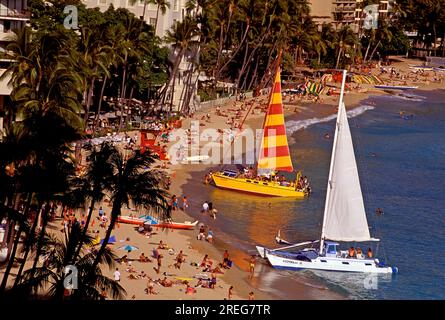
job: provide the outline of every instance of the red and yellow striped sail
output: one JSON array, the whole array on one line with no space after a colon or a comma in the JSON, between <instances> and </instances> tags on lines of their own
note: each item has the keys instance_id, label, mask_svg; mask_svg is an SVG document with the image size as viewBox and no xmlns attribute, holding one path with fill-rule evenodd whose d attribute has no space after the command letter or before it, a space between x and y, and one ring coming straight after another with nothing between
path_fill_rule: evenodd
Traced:
<instances>
[{"instance_id":1,"label":"red and yellow striped sail","mask_svg":"<svg viewBox=\"0 0 445 320\"><path fill-rule=\"evenodd\" d=\"M258 169L260 170L293 171L293 167L290 155L286 132L281 90L281 85L280 68L278 67L269 103L269 107L265 119L263 127L263 134L258 161Z\"/></svg>"}]
</instances>

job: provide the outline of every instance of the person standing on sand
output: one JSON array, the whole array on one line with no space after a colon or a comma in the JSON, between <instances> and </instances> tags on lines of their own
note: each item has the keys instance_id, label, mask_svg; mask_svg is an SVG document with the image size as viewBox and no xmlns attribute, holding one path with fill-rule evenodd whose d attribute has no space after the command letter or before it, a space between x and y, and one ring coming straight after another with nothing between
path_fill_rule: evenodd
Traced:
<instances>
[{"instance_id":1,"label":"person standing on sand","mask_svg":"<svg viewBox=\"0 0 445 320\"><path fill-rule=\"evenodd\" d=\"M229 290L228 291L228 300L232 300L233 290L233 286L230 286Z\"/></svg>"},{"instance_id":2,"label":"person standing on sand","mask_svg":"<svg viewBox=\"0 0 445 320\"><path fill-rule=\"evenodd\" d=\"M189 207L187 197L185 196L183 196L183 211L184 211Z\"/></svg>"},{"instance_id":3,"label":"person standing on sand","mask_svg":"<svg viewBox=\"0 0 445 320\"><path fill-rule=\"evenodd\" d=\"M114 279L116 282L120 282L120 279L121 275L117 267L116 270L114 273Z\"/></svg>"},{"instance_id":4,"label":"person standing on sand","mask_svg":"<svg viewBox=\"0 0 445 320\"><path fill-rule=\"evenodd\" d=\"M207 237L207 241L210 243L212 243L213 239L213 232L211 228L209 228Z\"/></svg>"},{"instance_id":5,"label":"person standing on sand","mask_svg":"<svg viewBox=\"0 0 445 320\"><path fill-rule=\"evenodd\" d=\"M201 225L199 231L199 235L198 233L197 239L200 240L205 239L205 229L204 225Z\"/></svg>"},{"instance_id":6,"label":"person standing on sand","mask_svg":"<svg viewBox=\"0 0 445 320\"><path fill-rule=\"evenodd\" d=\"M202 212L207 213L209 210L209 205L207 201L203 203L202 208Z\"/></svg>"},{"instance_id":7,"label":"person standing on sand","mask_svg":"<svg viewBox=\"0 0 445 320\"><path fill-rule=\"evenodd\" d=\"M250 279L252 279L254 274L255 269L255 265L256 261L255 256L252 255L250 261L249 267L250 273Z\"/></svg>"},{"instance_id":8,"label":"person standing on sand","mask_svg":"<svg viewBox=\"0 0 445 320\"><path fill-rule=\"evenodd\" d=\"M252 292L250 292L248 298L248 300L255 300L254 293Z\"/></svg>"},{"instance_id":9,"label":"person standing on sand","mask_svg":"<svg viewBox=\"0 0 445 320\"><path fill-rule=\"evenodd\" d=\"M229 256L228 250L225 250L223 256L223 266L224 268L228 268Z\"/></svg>"},{"instance_id":10,"label":"person standing on sand","mask_svg":"<svg viewBox=\"0 0 445 320\"><path fill-rule=\"evenodd\" d=\"M175 268L180 269L181 267L182 262L184 262L185 258L184 260L184 255L182 250L180 250L180 251L176 258Z\"/></svg>"},{"instance_id":11,"label":"person standing on sand","mask_svg":"<svg viewBox=\"0 0 445 320\"><path fill-rule=\"evenodd\" d=\"M160 254L158 254L157 259L157 266L159 267L155 268L154 266L154 269L157 273L158 274L160 273L160 269L162 264L162 255Z\"/></svg>"}]
</instances>

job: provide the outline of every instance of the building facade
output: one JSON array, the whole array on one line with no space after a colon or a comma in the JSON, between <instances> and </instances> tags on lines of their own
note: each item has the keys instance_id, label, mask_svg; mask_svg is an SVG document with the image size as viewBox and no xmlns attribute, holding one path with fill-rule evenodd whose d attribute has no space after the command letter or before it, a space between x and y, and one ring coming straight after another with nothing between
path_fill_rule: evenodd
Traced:
<instances>
[{"instance_id":1,"label":"building facade","mask_svg":"<svg viewBox=\"0 0 445 320\"><path fill-rule=\"evenodd\" d=\"M106 11L111 4L116 8L126 8L136 16L141 19L144 18L145 22L155 27L156 22L156 18L158 15L158 20L156 30L156 35L162 38L176 21L182 21L187 12L185 7L187 0L169 0L170 8L167 8L165 15L160 10L158 14L158 7L154 4L147 4L144 15L144 2L149 0L134 0L134 2L130 0L81 0L88 8L93 8L97 7L102 11Z\"/></svg>"},{"instance_id":2,"label":"building facade","mask_svg":"<svg viewBox=\"0 0 445 320\"><path fill-rule=\"evenodd\" d=\"M356 32L359 32L367 13L364 12L365 4L364 0L309 0L309 4L311 8L311 14L314 20L317 24L328 23L332 23L337 30L347 25ZM378 15L379 19L386 19L391 14L393 5L397 1L393 0L380 0L378 3Z\"/></svg>"},{"instance_id":3,"label":"building facade","mask_svg":"<svg viewBox=\"0 0 445 320\"><path fill-rule=\"evenodd\" d=\"M125 8L150 25L156 28L156 35L162 39L175 23L176 21L181 22L189 12L185 9L187 0L168 0L170 6L166 10L165 15L161 12L156 4L146 4L145 15L144 12L144 0L134 0L134 3L130 0L81 0L89 8L97 7L102 11L106 11L111 4L116 8ZM173 110L178 110L182 104L184 97L183 93L185 84L185 80L192 67L188 59L183 59L180 64L174 87L172 83L170 88L167 91L167 101L171 101L171 95L173 92ZM190 100L196 105L197 91L197 86L194 85L193 91L193 96ZM198 75L193 75L194 80ZM156 17L159 18L156 24ZM196 80L191 82L195 84Z\"/></svg>"},{"instance_id":4,"label":"building facade","mask_svg":"<svg viewBox=\"0 0 445 320\"><path fill-rule=\"evenodd\" d=\"M29 20L29 13L27 10L27 0L1 0L0 3L0 73L1 75L12 61L5 56L7 44L13 39L11 39L14 30L22 28ZM9 79L0 80L0 132L3 132L3 120L5 105L10 102L9 97L12 89L8 84ZM2 135L0 134L0 140Z\"/></svg>"}]
</instances>

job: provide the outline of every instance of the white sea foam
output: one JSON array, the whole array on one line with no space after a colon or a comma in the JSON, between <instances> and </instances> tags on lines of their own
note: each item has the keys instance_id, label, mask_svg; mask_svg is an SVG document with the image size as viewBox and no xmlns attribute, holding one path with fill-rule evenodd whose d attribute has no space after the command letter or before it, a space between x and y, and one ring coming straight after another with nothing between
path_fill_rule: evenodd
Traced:
<instances>
[{"instance_id":1,"label":"white sea foam","mask_svg":"<svg viewBox=\"0 0 445 320\"><path fill-rule=\"evenodd\" d=\"M401 93L399 94L388 96L394 98L399 99L416 102L421 102L425 100L426 98L427 97L423 96L412 94Z\"/></svg>"},{"instance_id":2,"label":"white sea foam","mask_svg":"<svg viewBox=\"0 0 445 320\"><path fill-rule=\"evenodd\" d=\"M337 118L337 114L333 114L324 118L314 118L302 120L294 121L296 120L287 121L286 124L288 134L291 134L299 130L304 129L312 125L319 123L328 122ZM376 108L373 106L367 105L363 105L348 111L347 114L349 118L355 117L367 111Z\"/></svg>"}]
</instances>

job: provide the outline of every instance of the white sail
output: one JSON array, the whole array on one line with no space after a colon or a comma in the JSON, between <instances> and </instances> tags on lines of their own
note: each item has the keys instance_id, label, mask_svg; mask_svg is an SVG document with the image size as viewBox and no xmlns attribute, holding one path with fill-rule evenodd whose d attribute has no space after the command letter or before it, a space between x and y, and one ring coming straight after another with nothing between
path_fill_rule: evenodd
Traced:
<instances>
[{"instance_id":1,"label":"white sail","mask_svg":"<svg viewBox=\"0 0 445 320\"><path fill-rule=\"evenodd\" d=\"M367 221L354 151L351 135L344 103L340 103L337 122L336 133L336 142L334 146L330 180L328 184L329 192L327 198L325 212L323 231L323 238L338 241L369 241L375 239L371 239Z\"/></svg>"}]
</instances>

